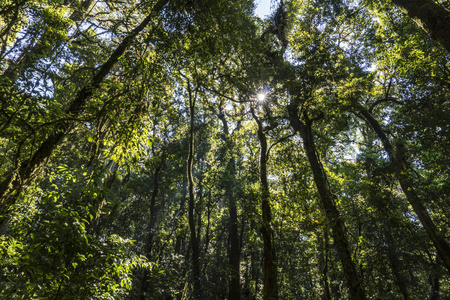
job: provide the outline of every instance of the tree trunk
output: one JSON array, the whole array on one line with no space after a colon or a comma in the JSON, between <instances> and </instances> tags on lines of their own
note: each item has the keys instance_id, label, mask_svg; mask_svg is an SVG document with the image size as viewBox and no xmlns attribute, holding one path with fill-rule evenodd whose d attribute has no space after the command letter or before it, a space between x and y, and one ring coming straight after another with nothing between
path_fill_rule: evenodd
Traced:
<instances>
[{"instance_id":1,"label":"tree trunk","mask_svg":"<svg viewBox=\"0 0 450 300\"><path fill-rule=\"evenodd\" d=\"M192 93L190 82L188 82L187 85L189 101L190 122L189 137L189 151L187 163L188 192L189 196L188 209L188 220L190 231L190 235L192 254L193 289L193 300L202 300L201 284L200 277L200 249L199 242L197 237L195 219L194 213L195 207L194 181L193 174L194 146L194 138L195 130L194 125L195 103L196 97Z\"/></svg>"},{"instance_id":2,"label":"tree trunk","mask_svg":"<svg viewBox=\"0 0 450 300\"><path fill-rule=\"evenodd\" d=\"M230 197L228 203L229 206L230 222L229 234L230 238L230 246L229 263L231 271L231 276L229 286L229 299L238 300L240 299L241 288L240 281L240 257L239 238L238 234L237 213L237 209L234 197Z\"/></svg>"},{"instance_id":3,"label":"tree trunk","mask_svg":"<svg viewBox=\"0 0 450 300\"><path fill-rule=\"evenodd\" d=\"M339 212L336 207L335 202L336 196L330 192L326 176L316 151L314 140L312 132L311 121L305 116L306 122L304 125L300 120L298 114L298 109L292 104L288 106L290 123L295 132L299 132L303 142L307 157L309 161L312 170L315 183L320 195L321 203L333 233L334 244L338 253L343 269L350 295L350 299L358 300L365 299L365 294L362 283L362 280L357 272L355 264L352 259L347 236L344 225Z\"/></svg>"},{"instance_id":4,"label":"tree trunk","mask_svg":"<svg viewBox=\"0 0 450 300\"><path fill-rule=\"evenodd\" d=\"M257 117L252 108L252 115L258 125L258 136L260 143L260 178L262 194L261 196L262 220L261 232L263 237L264 252L263 253L264 274L263 295L263 299L268 300L273 300L278 299L278 292L276 255L273 238L273 231L271 225L272 220L270 202L270 194L267 176L267 140L263 130L262 122Z\"/></svg>"},{"instance_id":5,"label":"tree trunk","mask_svg":"<svg viewBox=\"0 0 450 300\"><path fill-rule=\"evenodd\" d=\"M73 122L65 121L57 125L52 132L41 144L29 159L22 162L17 170L11 170L9 175L0 184L0 226L4 221L11 207L15 202L22 189L42 170L55 148L70 131L73 126ZM83 113L85 105L99 87L104 79L108 74L121 56L136 37L151 21L169 0L159 0L155 5L152 12L125 38L112 54L109 58L107 62L102 65L89 84L84 87L79 91L66 112L67 115L74 119Z\"/></svg>"},{"instance_id":6,"label":"tree trunk","mask_svg":"<svg viewBox=\"0 0 450 300\"><path fill-rule=\"evenodd\" d=\"M450 53L450 10L438 4L431 0L392 0L392 2L398 6L402 12L409 16L415 22L435 40L438 42Z\"/></svg>"},{"instance_id":7,"label":"tree trunk","mask_svg":"<svg viewBox=\"0 0 450 300\"><path fill-rule=\"evenodd\" d=\"M426 208L416 192L413 184L410 178L408 166L406 164L402 151L395 151L389 140L385 134L377 120L361 105L357 104L357 109L370 125L381 140L385 150L386 151L395 170L395 175L406 197L435 247L439 256L443 262L446 268L450 271L450 247L449 245L432 220Z\"/></svg>"},{"instance_id":8,"label":"tree trunk","mask_svg":"<svg viewBox=\"0 0 450 300\"><path fill-rule=\"evenodd\" d=\"M159 190L160 177L164 164L165 158L163 154L162 160L156 168L154 173L153 182L153 188L151 197L150 202L150 210L149 231L147 240L146 251L145 255L149 262L152 260L153 241L156 222L156 201ZM148 289L149 281L148 283L149 277L149 273L147 269L145 269L142 276L141 281L141 300L146 300L146 294Z\"/></svg>"},{"instance_id":9,"label":"tree trunk","mask_svg":"<svg viewBox=\"0 0 450 300\"><path fill-rule=\"evenodd\" d=\"M240 273L240 254L239 241L238 226L237 209L234 188L236 184L236 166L234 154L233 153L227 165L224 183L225 189L225 195L228 200L228 206L230 219L229 234L230 245L229 260L229 265L231 274L229 284L229 300L240 300L241 296ZM223 124L223 132L227 143L231 142L227 121L222 110L217 115Z\"/></svg>"},{"instance_id":10,"label":"tree trunk","mask_svg":"<svg viewBox=\"0 0 450 300\"><path fill-rule=\"evenodd\" d=\"M180 206L178 215L178 219L180 219L184 215L185 209L184 210L186 200L187 192L188 181L187 180L187 175L183 176L182 193L180 201ZM182 245L184 242L185 234L182 233L184 230L177 230L175 246L174 250L176 254L182 254Z\"/></svg>"}]
</instances>

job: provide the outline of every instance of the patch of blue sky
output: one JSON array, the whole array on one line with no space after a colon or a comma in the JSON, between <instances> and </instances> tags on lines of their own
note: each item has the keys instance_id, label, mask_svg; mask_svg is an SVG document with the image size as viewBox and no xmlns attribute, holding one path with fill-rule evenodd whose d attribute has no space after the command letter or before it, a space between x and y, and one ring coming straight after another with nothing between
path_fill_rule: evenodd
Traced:
<instances>
[{"instance_id":1,"label":"patch of blue sky","mask_svg":"<svg viewBox=\"0 0 450 300\"><path fill-rule=\"evenodd\" d=\"M255 15L261 17L259 18L264 19L272 12L271 7L276 1L272 0L255 0L256 7L255 11Z\"/></svg>"}]
</instances>

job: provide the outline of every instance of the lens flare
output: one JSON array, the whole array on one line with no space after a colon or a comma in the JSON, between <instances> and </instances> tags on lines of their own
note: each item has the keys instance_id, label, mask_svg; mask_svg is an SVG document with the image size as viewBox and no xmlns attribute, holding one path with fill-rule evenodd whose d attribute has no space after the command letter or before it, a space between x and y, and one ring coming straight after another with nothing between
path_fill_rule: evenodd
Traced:
<instances>
[{"instance_id":1,"label":"lens flare","mask_svg":"<svg viewBox=\"0 0 450 300\"><path fill-rule=\"evenodd\" d=\"M265 100L266 96L264 93L261 93L257 94L257 99L259 102L263 102Z\"/></svg>"}]
</instances>

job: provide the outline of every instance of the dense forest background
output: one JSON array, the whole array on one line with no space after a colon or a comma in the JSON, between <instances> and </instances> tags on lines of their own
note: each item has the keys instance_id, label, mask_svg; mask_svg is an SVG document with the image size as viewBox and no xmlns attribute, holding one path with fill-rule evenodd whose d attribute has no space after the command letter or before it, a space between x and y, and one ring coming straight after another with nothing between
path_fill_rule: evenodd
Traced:
<instances>
[{"instance_id":1,"label":"dense forest background","mask_svg":"<svg viewBox=\"0 0 450 300\"><path fill-rule=\"evenodd\" d=\"M450 299L450 10L449 0L386 1L358 0L272 0L272 15L263 20L255 16L252 0L2 0L0 10L0 299Z\"/></svg>"}]
</instances>

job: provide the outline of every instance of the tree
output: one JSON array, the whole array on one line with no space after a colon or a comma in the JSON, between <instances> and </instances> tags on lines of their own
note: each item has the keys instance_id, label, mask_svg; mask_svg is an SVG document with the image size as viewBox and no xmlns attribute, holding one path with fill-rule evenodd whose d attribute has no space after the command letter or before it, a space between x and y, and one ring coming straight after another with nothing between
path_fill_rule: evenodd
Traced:
<instances>
[{"instance_id":1,"label":"tree","mask_svg":"<svg viewBox=\"0 0 450 300\"><path fill-rule=\"evenodd\" d=\"M1 232L0 295L7 298L64 299L68 298L173 299L436 299L450 293L448 257L449 249L450 143L448 122L450 77L449 56L445 46L445 24L448 2L386 1L285 0L272 2L272 15L263 20L253 15L254 1L209 0L81 1L40 0L8 1L0 3L0 152ZM407 13L427 31L419 30Z\"/></svg>"},{"instance_id":2,"label":"tree","mask_svg":"<svg viewBox=\"0 0 450 300\"><path fill-rule=\"evenodd\" d=\"M404 148L403 150L404 145L399 144L395 152L394 153L394 148L389 141L378 122L373 118L369 112L359 105L357 110L362 114L376 133L382 142L385 149L388 154L390 159L396 170L396 176L400 183L401 187L407 198L436 248L439 256L442 260L446 268L450 270L450 247L444 237L439 231L430 217L425 206L423 205L415 191L414 186L409 177L409 168L405 165Z\"/></svg>"},{"instance_id":3,"label":"tree","mask_svg":"<svg viewBox=\"0 0 450 300\"><path fill-rule=\"evenodd\" d=\"M262 224L260 229L263 237L264 249L263 255L264 273L264 291L263 289L264 298L269 300L278 299L278 276L276 252L275 247L274 234L271 223L272 223L272 217L267 169L268 151L267 139L264 131L270 130L270 127L266 128L263 127L262 122L256 115L253 106L251 109L251 113L258 126L257 133L260 145L260 173L261 195Z\"/></svg>"},{"instance_id":4,"label":"tree","mask_svg":"<svg viewBox=\"0 0 450 300\"><path fill-rule=\"evenodd\" d=\"M237 196L236 186L237 182L236 177L236 158L233 149L230 149L234 144L232 140L227 121L222 104L218 108L219 112L215 114L221 120L223 128L223 138L224 142L228 147L227 152L231 152L231 156L228 161L224 159L224 164L226 164L224 179L225 194L228 199L228 206L230 219L229 234L230 244L229 261L231 272L231 277L229 285L229 298L239 300L241 296L240 269L240 254L239 243L238 220L236 200ZM227 153L223 156L228 159L229 155Z\"/></svg>"},{"instance_id":5,"label":"tree","mask_svg":"<svg viewBox=\"0 0 450 300\"><path fill-rule=\"evenodd\" d=\"M15 197L17 197L23 187L35 176L40 172L45 163L51 155L54 149L68 133L72 127L70 120L64 122L58 122L57 127L53 128L53 133L43 140L35 151L34 151L29 159L21 163L19 170L10 170L8 175L0 184L0 195L1 207L0 213L4 218L10 209L11 205L15 203ZM83 87L76 95L69 107L65 112L68 119L75 118L81 115L85 107L86 103L100 86L102 82L137 35L155 18L154 14L159 12L168 1L159 1L154 7L152 12L122 41L109 58L101 67L88 84Z\"/></svg>"}]
</instances>

